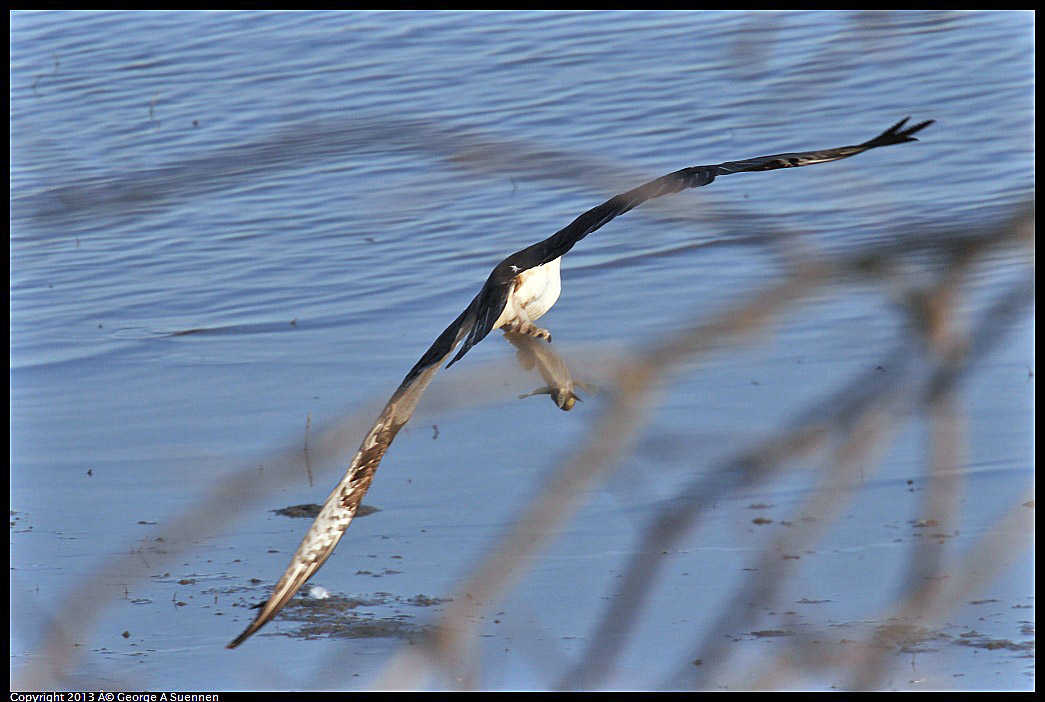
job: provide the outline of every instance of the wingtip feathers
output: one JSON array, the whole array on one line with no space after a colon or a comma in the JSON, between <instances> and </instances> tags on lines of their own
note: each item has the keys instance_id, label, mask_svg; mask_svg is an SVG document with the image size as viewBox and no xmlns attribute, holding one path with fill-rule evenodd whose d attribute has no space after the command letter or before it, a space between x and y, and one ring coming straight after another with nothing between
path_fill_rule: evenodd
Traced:
<instances>
[{"instance_id":1,"label":"wingtip feathers","mask_svg":"<svg viewBox=\"0 0 1045 702\"><path fill-rule=\"evenodd\" d=\"M873 147L890 145L915 141L919 140L912 135L934 123L935 120L930 119L908 127L906 125L911 118L908 116L899 121L881 134L865 143L864 146Z\"/></svg>"}]
</instances>

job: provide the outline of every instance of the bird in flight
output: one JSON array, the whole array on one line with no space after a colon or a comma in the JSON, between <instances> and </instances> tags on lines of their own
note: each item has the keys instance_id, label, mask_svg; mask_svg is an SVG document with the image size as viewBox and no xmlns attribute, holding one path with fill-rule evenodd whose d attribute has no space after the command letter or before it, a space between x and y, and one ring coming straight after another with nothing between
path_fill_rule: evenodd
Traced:
<instances>
[{"instance_id":1,"label":"bird in flight","mask_svg":"<svg viewBox=\"0 0 1045 702\"><path fill-rule=\"evenodd\" d=\"M260 606L256 618L227 648L235 648L272 619L329 557L355 515L380 462L398 431L410 419L421 395L445 360L462 344L455 357L447 363L448 369L496 328L550 342L551 334L534 323L553 306L560 294L560 260L577 242L618 216L651 199L712 183L718 176L805 166L848 158L874 148L916 141L912 135L935 122L931 119L906 128L907 117L880 134L861 144L817 151L780 154L681 169L619 195L580 215L569 225L549 237L508 256L494 267L486 282L462 313L444 330L405 377L362 442L342 480L330 494L267 601ZM564 394L560 407L573 406Z\"/></svg>"}]
</instances>

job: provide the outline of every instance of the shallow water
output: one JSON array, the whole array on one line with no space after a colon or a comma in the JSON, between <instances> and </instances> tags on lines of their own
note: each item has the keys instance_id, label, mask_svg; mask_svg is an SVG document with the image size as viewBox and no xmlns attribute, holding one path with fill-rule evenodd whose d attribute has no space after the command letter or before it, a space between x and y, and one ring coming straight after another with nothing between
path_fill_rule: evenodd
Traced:
<instances>
[{"instance_id":1,"label":"shallow water","mask_svg":"<svg viewBox=\"0 0 1045 702\"><path fill-rule=\"evenodd\" d=\"M283 568L308 524L269 511L325 498L374 412L437 334L458 314L502 256L546 236L610 195L684 166L863 141L906 115L938 121L917 142L799 171L740 175L642 207L587 238L563 261L563 296L543 321L572 365L582 370L591 347L622 355L757 289L785 270L773 248L750 243L752 232L797 232L804 246L834 252L896 239L923 227L964 228L998 221L1033 196L1033 16L1028 13L15 13L11 18L11 307L12 675L26 671L48 616L112 558L133 551L160 561L165 525L206 496L217 481L358 410L363 426L345 440L346 455L254 500L142 582L109 581L110 597L64 686L200 689L367 687L400 639L300 640L271 635L294 628L277 620L236 653L223 650ZM648 516L682 483L777 428L803 406L881 359L905 333L901 317L874 285L847 282L802 304L767 335L678 376L619 473L634 479L602 486L482 631L486 688L549 688L580 650ZM427 401L393 446L366 501L382 510L357 522L314 581L339 595L389 594L385 602L447 595L592 423L604 401L596 394L565 415L543 398L516 399L541 381L513 376L490 384L491 403L437 414ZM903 430L814 554L803 555L781 602L792 629L869 626L900 578L903 546L917 538L926 427L916 420ZM662 686L769 535L810 493L800 472L722 500L679 550L644 611L648 622L604 685L631 688ZM969 547L1027 487L1032 477L1033 317L1029 312L1004 327L1005 338L960 388L970 433L956 550ZM947 645L916 654L895 653L893 689L1031 689L1035 680L1027 650ZM970 631L1021 645L1033 640L1032 554L1027 550L962 608L932 630L957 640ZM970 308L980 309L1021 271L1022 260L1002 256L979 268ZM453 374L512 359L514 349L493 336L435 381L466 395ZM756 656L779 639L735 632L744 656ZM399 614L425 624L434 609L403 605ZM797 687L828 688L840 681L827 677L793 681Z\"/></svg>"}]
</instances>

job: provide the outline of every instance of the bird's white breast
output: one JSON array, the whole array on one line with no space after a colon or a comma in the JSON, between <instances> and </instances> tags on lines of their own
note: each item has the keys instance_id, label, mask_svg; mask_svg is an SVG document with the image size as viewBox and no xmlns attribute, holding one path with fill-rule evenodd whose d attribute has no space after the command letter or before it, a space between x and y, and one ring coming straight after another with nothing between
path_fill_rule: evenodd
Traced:
<instances>
[{"instance_id":1,"label":"bird's white breast","mask_svg":"<svg viewBox=\"0 0 1045 702\"><path fill-rule=\"evenodd\" d=\"M544 314L552 307L559 297L561 289L560 276L561 256L546 264L526 270L518 276L515 288L512 294L516 308L522 309L531 320L535 320Z\"/></svg>"}]
</instances>

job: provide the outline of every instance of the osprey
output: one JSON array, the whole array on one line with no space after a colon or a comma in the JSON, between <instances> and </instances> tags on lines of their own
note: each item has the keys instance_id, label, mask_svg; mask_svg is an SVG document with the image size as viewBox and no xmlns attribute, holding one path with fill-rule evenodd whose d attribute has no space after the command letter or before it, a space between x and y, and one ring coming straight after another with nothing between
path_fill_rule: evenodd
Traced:
<instances>
[{"instance_id":1,"label":"osprey","mask_svg":"<svg viewBox=\"0 0 1045 702\"><path fill-rule=\"evenodd\" d=\"M453 365L495 328L550 341L551 334L534 323L553 306L560 293L560 260L577 242L618 216L653 198L708 184L723 175L807 166L847 158L874 148L916 141L912 135L933 123L933 119L905 128L907 117L874 138L857 145L817 151L781 154L681 169L616 196L581 215L554 235L508 256L495 267L480 290L462 313L445 329L405 377L363 441L342 480L330 494L273 591L253 621L227 648L235 648L273 618L329 557L352 520L382 458L398 431L409 420L424 390L443 363L460 343L462 347L446 367ZM573 406L572 388L551 388L541 389L552 393L557 405L566 410Z\"/></svg>"}]
</instances>

